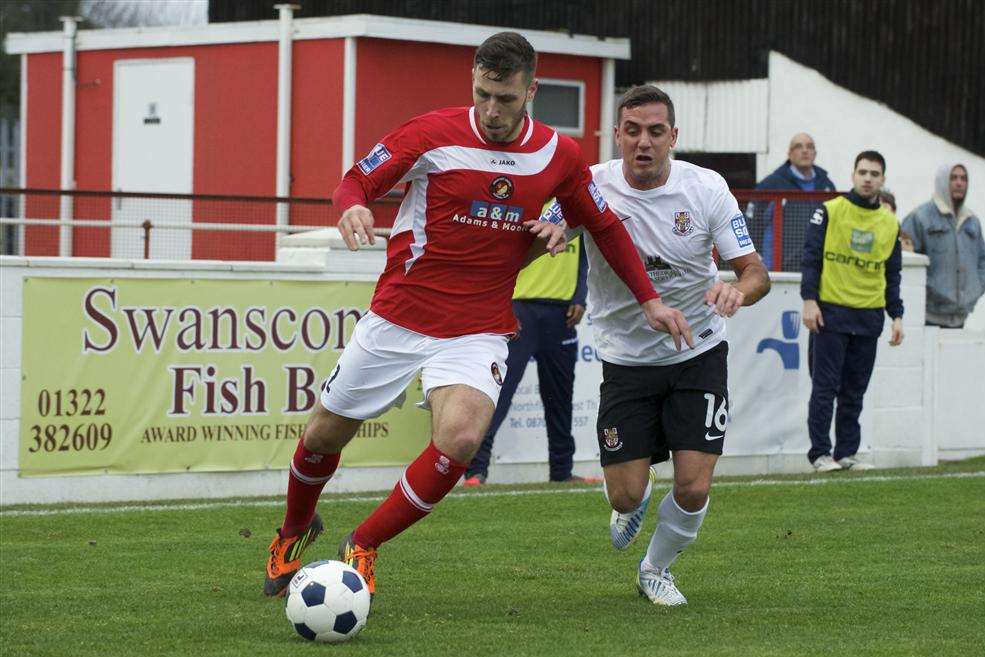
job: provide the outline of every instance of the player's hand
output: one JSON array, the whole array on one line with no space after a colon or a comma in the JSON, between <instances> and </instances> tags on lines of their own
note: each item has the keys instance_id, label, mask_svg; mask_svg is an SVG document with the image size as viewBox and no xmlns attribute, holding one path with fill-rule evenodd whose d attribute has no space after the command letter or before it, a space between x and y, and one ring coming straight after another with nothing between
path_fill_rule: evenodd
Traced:
<instances>
[{"instance_id":1,"label":"player's hand","mask_svg":"<svg viewBox=\"0 0 985 657\"><path fill-rule=\"evenodd\" d=\"M656 330L671 333L677 351L681 351L681 339L683 338L688 347L695 348L690 327L683 313L662 303L660 299L652 299L641 305L650 326Z\"/></svg>"},{"instance_id":2,"label":"player's hand","mask_svg":"<svg viewBox=\"0 0 985 657\"><path fill-rule=\"evenodd\" d=\"M585 311L585 307L579 304L573 304L568 307L566 317L566 324L567 328L572 328L579 324L583 317Z\"/></svg>"},{"instance_id":3,"label":"player's hand","mask_svg":"<svg viewBox=\"0 0 985 657\"><path fill-rule=\"evenodd\" d=\"M563 226L548 221L534 220L530 220L523 223L534 236L546 241L546 250L553 256L564 251L566 247L565 230Z\"/></svg>"},{"instance_id":4,"label":"player's hand","mask_svg":"<svg viewBox=\"0 0 985 657\"><path fill-rule=\"evenodd\" d=\"M805 327L812 333L819 333L824 324L822 312L816 300L804 300L802 316L802 321Z\"/></svg>"},{"instance_id":5,"label":"player's hand","mask_svg":"<svg viewBox=\"0 0 985 657\"><path fill-rule=\"evenodd\" d=\"M373 229L374 219L372 212L366 207L359 205L353 205L342 214L337 226L345 243L352 252L358 250L360 244L375 244L375 237Z\"/></svg>"},{"instance_id":6,"label":"player's hand","mask_svg":"<svg viewBox=\"0 0 985 657\"><path fill-rule=\"evenodd\" d=\"M722 317L732 317L744 303L744 293L739 290L734 286L723 281L717 281L713 287L706 293L705 300L708 305L713 307L715 312Z\"/></svg>"},{"instance_id":7,"label":"player's hand","mask_svg":"<svg viewBox=\"0 0 985 657\"><path fill-rule=\"evenodd\" d=\"M896 346L900 345L904 337L904 333L902 323L902 318L894 318L892 322L891 333L891 338L889 342L890 346Z\"/></svg>"}]
</instances>

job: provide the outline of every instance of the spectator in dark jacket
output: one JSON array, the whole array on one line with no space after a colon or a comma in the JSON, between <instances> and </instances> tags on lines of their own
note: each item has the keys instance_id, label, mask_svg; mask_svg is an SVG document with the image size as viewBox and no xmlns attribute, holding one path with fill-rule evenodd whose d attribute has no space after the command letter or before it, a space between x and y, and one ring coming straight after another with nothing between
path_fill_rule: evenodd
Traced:
<instances>
[{"instance_id":1,"label":"spectator in dark jacket","mask_svg":"<svg viewBox=\"0 0 985 657\"><path fill-rule=\"evenodd\" d=\"M761 240L755 242L757 235L753 235L754 243L761 245L759 250L767 267L787 271L799 271L801 250L807 225L819 202L788 202L783 205L783 262L773 263L773 204L763 204L747 213L751 221L751 227L763 229ZM788 160L759 183L756 188L766 190L830 191L836 190L825 169L815 165L816 149L813 138L804 132L792 136L788 152Z\"/></svg>"}]
</instances>

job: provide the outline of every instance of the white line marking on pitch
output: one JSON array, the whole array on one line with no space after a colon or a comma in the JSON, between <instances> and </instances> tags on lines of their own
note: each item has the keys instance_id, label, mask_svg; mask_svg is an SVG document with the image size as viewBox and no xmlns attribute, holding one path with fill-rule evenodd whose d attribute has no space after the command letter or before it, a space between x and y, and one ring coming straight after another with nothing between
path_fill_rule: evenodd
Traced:
<instances>
[{"instance_id":1,"label":"white line marking on pitch","mask_svg":"<svg viewBox=\"0 0 985 657\"><path fill-rule=\"evenodd\" d=\"M85 507L69 507L57 509L22 509L6 511L0 510L0 518L13 517L82 514L101 514L152 511L176 511L214 509L234 507L282 507L285 500L232 500L213 502L166 504L149 504ZM918 475L908 475L866 476L846 478L837 476L804 480L778 479L761 479L742 481L713 483L713 488L741 488L765 486L810 486L846 483L881 482L908 480L979 478L985 477L985 471ZM538 495L599 493L601 488L585 488L564 489L508 490L471 493L455 493L448 495L447 499L467 499ZM325 499L323 504L377 502L384 500L385 495ZM670 480L660 480L660 484L668 485Z\"/></svg>"}]
</instances>

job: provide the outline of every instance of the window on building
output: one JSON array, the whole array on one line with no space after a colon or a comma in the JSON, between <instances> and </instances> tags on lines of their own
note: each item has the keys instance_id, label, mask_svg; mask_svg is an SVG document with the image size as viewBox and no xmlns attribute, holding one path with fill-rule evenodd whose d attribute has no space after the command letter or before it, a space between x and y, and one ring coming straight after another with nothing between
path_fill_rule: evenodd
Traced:
<instances>
[{"instance_id":1,"label":"window on building","mask_svg":"<svg viewBox=\"0 0 985 657\"><path fill-rule=\"evenodd\" d=\"M756 184L756 153L723 153L685 152L675 151L674 158L711 169L722 175L731 189L753 189Z\"/></svg>"},{"instance_id":2,"label":"window on building","mask_svg":"<svg viewBox=\"0 0 985 657\"><path fill-rule=\"evenodd\" d=\"M560 133L578 137L584 136L584 104L585 86L583 81L538 78L538 91L533 101L527 108L531 116L552 127Z\"/></svg>"}]
</instances>

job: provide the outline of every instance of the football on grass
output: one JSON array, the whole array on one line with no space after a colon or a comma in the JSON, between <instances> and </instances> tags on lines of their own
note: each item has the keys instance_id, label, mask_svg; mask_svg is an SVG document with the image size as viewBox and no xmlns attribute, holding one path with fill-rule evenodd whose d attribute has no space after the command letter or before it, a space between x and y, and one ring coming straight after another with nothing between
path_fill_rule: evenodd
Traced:
<instances>
[{"instance_id":1,"label":"football on grass","mask_svg":"<svg viewBox=\"0 0 985 657\"><path fill-rule=\"evenodd\" d=\"M365 581L357 571L344 563L337 561L326 560L310 563L299 570L290 583L286 600L286 614L296 632L307 640L331 643L344 642L356 636L365 626L370 607L371 598Z\"/></svg>"}]
</instances>

